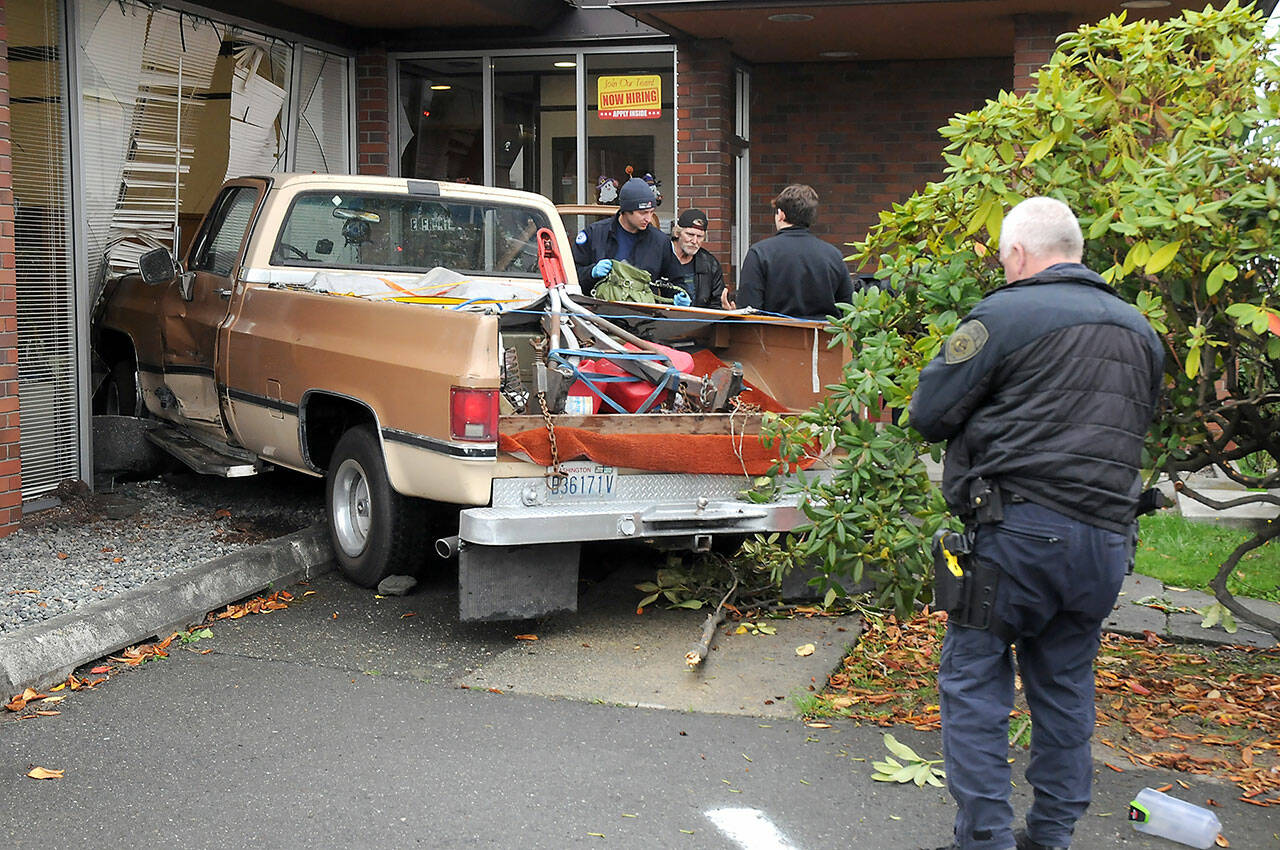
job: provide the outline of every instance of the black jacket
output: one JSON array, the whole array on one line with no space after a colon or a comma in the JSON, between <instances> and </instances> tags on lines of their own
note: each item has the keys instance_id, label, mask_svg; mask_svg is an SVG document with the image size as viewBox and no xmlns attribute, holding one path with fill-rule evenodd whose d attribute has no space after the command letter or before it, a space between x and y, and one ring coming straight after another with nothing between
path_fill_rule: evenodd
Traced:
<instances>
[{"instance_id":1,"label":"black jacket","mask_svg":"<svg viewBox=\"0 0 1280 850\"><path fill-rule=\"evenodd\" d=\"M1160 340L1143 317L1084 265L1063 263L987 294L947 341L943 351L923 369L909 412L909 423L930 441L948 440L942 491L953 513L969 515L969 486L976 476L1065 515L1102 528L1124 533L1134 518L1140 486L1139 468L1142 448L1162 383L1163 353Z\"/></svg>"},{"instance_id":2,"label":"black jacket","mask_svg":"<svg viewBox=\"0 0 1280 850\"><path fill-rule=\"evenodd\" d=\"M837 313L835 304L849 301L852 293L852 281L840 251L812 234L806 227L791 226L750 247L739 274L735 300L737 308L752 307L769 312L804 318L823 318Z\"/></svg>"},{"instance_id":3,"label":"black jacket","mask_svg":"<svg viewBox=\"0 0 1280 850\"><path fill-rule=\"evenodd\" d=\"M595 285L590 269L601 259L617 259L618 246L617 231L621 226L616 214L612 217L594 222L578 233L573 244L573 257L583 294L590 294ZM654 279L661 278L677 279L682 276L681 267L671 248L670 241L657 227L651 226L637 234L632 256L626 260L631 265L649 272Z\"/></svg>"},{"instance_id":4,"label":"black jacket","mask_svg":"<svg viewBox=\"0 0 1280 850\"><path fill-rule=\"evenodd\" d=\"M682 265L683 275L686 281L692 271L692 306L717 309L722 309L721 295L725 287L722 266L716 257L705 248L700 248L689 263ZM687 284L681 283L687 289Z\"/></svg>"}]
</instances>

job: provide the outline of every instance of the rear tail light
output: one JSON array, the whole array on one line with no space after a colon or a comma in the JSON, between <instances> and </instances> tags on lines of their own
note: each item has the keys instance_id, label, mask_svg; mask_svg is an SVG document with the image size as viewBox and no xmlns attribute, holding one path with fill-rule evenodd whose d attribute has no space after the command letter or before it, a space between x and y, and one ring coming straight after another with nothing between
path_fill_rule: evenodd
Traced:
<instances>
[{"instance_id":1,"label":"rear tail light","mask_svg":"<svg viewBox=\"0 0 1280 850\"><path fill-rule=\"evenodd\" d=\"M452 387L450 399L450 429L452 439L461 441L492 442L497 439L498 427L498 391L491 389L485 390L460 387Z\"/></svg>"}]
</instances>

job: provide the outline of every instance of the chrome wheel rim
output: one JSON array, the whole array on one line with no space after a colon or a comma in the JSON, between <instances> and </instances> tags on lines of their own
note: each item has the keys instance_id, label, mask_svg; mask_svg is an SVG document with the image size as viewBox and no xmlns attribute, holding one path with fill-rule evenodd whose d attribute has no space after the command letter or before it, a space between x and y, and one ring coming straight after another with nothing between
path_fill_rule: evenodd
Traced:
<instances>
[{"instance_id":1,"label":"chrome wheel rim","mask_svg":"<svg viewBox=\"0 0 1280 850\"><path fill-rule=\"evenodd\" d=\"M355 558L363 552L367 543L371 521L370 500L367 476L358 462L353 459L346 459L338 468L335 474L332 495L331 514L336 540L343 553Z\"/></svg>"}]
</instances>

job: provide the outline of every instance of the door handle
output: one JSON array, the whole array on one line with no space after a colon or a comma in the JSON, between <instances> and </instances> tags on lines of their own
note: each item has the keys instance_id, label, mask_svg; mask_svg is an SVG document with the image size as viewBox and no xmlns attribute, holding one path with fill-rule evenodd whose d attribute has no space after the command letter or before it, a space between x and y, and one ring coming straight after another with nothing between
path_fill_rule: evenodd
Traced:
<instances>
[{"instance_id":1,"label":"door handle","mask_svg":"<svg viewBox=\"0 0 1280 850\"><path fill-rule=\"evenodd\" d=\"M214 290L214 293L220 296L225 298L229 298L233 293L232 289L220 288Z\"/></svg>"}]
</instances>

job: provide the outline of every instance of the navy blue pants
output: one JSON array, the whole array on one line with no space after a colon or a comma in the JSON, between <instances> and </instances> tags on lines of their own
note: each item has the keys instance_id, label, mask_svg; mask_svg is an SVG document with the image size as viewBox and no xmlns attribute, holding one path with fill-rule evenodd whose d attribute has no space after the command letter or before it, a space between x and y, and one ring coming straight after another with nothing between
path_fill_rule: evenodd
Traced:
<instances>
[{"instance_id":1,"label":"navy blue pants","mask_svg":"<svg viewBox=\"0 0 1280 850\"><path fill-rule=\"evenodd\" d=\"M1098 650L1102 623L1113 608L1133 549L1129 536L1100 529L1032 503L1005 504L1003 523L979 526L974 556L999 565L1001 574L994 612L1017 633L1017 660L1032 717L1031 756L1025 776L1034 789L1034 802L1026 818L1028 834L1041 845L1069 846L1075 822L1090 805L1092 778L1090 743L1095 721L1093 663ZM960 850L1007 850L1013 848L1008 729L1014 698L1013 651L989 631L949 625L941 653L939 680L943 745L949 790L959 806L953 834Z\"/></svg>"}]
</instances>

